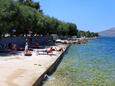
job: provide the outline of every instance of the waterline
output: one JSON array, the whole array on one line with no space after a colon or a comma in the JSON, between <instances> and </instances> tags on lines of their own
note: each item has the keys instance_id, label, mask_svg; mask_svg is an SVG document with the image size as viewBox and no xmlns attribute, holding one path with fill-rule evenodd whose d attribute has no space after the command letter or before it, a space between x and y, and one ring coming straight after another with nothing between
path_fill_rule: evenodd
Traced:
<instances>
[{"instance_id":1,"label":"waterline","mask_svg":"<svg viewBox=\"0 0 115 86\"><path fill-rule=\"evenodd\" d=\"M91 40L88 44L78 45L73 45L69 48L68 53L69 54L65 55L63 60L59 66L59 67L55 73L52 76L56 78L54 80L50 80L47 82L46 82L44 86L115 86L115 57L114 59L115 53L114 54L115 50L114 48L115 46L115 38L97 38L99 39Z\"/></svg>"}]
</instances>

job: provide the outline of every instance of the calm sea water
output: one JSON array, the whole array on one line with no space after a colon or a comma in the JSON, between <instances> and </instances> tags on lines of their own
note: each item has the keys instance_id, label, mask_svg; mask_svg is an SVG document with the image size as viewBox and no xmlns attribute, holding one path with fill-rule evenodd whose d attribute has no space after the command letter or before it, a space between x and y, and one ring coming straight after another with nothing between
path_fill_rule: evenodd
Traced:
<instances>
[{"instance_id":1,"label":"calm sea water","mask_svg":"<svg viewBox=\"0 0 115 86\"><path fill-rule=\"evenodd\" d=\"M77 45L73 45L69 48L68 52L64 57L64 58L59 66L57 70L44 85L45 86L115 86L115 38L111 37L103 37L99 38L96 39L92 40L91 40L86 44Z\"/></svg>"}]
</instances>

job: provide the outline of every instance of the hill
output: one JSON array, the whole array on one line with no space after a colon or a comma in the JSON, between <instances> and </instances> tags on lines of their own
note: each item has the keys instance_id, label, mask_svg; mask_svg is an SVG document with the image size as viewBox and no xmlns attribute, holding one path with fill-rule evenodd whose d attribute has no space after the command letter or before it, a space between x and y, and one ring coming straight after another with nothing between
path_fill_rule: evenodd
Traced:
<instances>
[{"instance_id":1,"label":"hill","mask_svg":"<svg viewBox=\"0 0 115 86\"><path fill-rule=\"evenodd\" d=\"M112 28L111 28L107 30L100 32L99 33L100 36L109 36L113 37L114 36L115 38L115 27L114 27Z\"/></svg>"}]
</instances>

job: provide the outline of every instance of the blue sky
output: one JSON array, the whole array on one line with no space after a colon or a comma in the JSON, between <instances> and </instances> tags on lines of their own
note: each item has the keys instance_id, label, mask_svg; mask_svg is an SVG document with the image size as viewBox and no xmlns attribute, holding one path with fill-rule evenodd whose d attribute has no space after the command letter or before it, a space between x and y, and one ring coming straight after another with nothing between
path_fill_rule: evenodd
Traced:
<instances>
[{"instance_id":1,"label":"blue sky","mask_svg":"<svg viewBox=\"0 0 115 86\"><path fill-rule=\"evenodd\" d=\"M51 16L52 18L52 16L61 20L68 22L72 22L76 24L78 28L79 29L87 31L88 30L96 32L102 31L108 29L112 27L115 27L115 0L32 0L35 1L39 1L41 6L41 9L43 9L44 14L47 15Z\"/></svg>"}]
</instances>

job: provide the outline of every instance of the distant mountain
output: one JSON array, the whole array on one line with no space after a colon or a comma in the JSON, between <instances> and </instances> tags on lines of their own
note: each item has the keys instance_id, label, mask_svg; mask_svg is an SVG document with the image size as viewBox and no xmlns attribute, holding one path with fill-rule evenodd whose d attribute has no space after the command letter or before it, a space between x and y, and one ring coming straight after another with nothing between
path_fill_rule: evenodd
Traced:
<instances>
[{"instance_id":1,"label":"distant mountain","mask_svg":"<svg viewBox=\"0 0 115 86\"><path fill-rule=\"evenodd\" d=\"M113 37L114 36L115 38L115 27L114 27L112 28L111 28L107 30L100 32L99 33L100 36L109 36Z\"/></svg>"}]
</instances>

